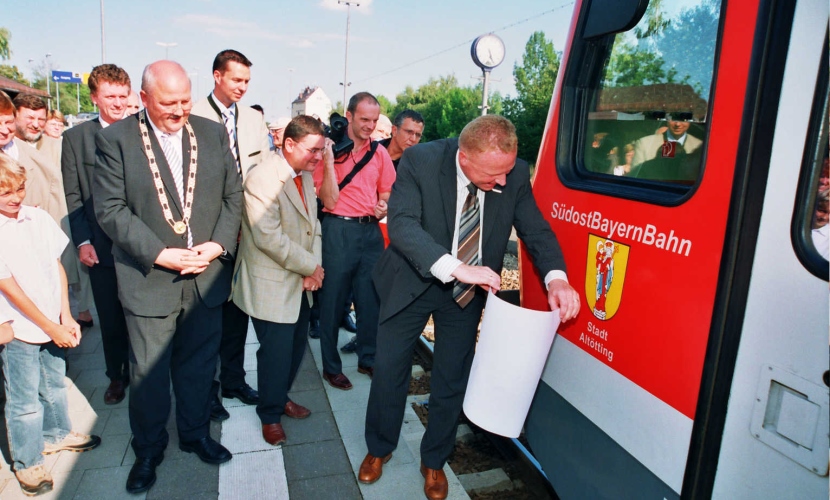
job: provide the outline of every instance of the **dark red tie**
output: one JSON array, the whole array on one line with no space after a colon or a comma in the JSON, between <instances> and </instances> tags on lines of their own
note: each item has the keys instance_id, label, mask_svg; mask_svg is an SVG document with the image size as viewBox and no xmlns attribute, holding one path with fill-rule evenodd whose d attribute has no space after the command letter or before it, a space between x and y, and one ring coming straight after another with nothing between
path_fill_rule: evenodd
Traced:
<instances>
[{"instance_id":1,"label":"dark red tie","mask_svg":"<svg viewBox=\"0 0 830 500\"><path fill-rule=\"evenodd\" d=\"M298 190L305 209L307 213L308 211L307 206L305 200L303 190L302 179L301 175L297 175L294 179L295 184Z\"/></svg>"}]
</instances>

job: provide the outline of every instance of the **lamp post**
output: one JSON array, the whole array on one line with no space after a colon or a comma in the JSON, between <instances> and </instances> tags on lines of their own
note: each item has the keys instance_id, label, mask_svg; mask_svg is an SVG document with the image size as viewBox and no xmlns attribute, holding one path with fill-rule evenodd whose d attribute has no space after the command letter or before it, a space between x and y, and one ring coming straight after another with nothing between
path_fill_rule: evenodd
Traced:
<instances>
[{"instance_id":1,"label":"lamp post","mask_svg":"<svg viewBox=\"0 0 830 500\"><path fill-rule=\"evenodd\" d=\"M289 104L288 106L289 116L292 116L293 111L292 86L293 72L296 70L293 68L287 68L289 75L288 93L289 95Z\"/></svg>"},{"instance_id":2,"label":"lamp post","mask_svg":"<svg viewBox=\"0 0 830 500\"><path fill-rule=\"evenodd\" d=\"M101 47L102 65L106 62L105 37L105 29L104 6L104 0L100 0L101 27Z\"/></svg>"},{"instance_id":3,"label":"lamp post","mask_svg":"<svg viewBox=\"0 0 830 500\"><path fill-rule=\"evenodd\" d=\"M338 4L345 4L347 7L347 15L346 38L345 53L344 74L344 78L342 83L343 87L343 109L345 114L347 103L346 99L347 95L347 88L350 84L347 77L348 67L348 54L349 42L350 20L350 7L354 5L359 8L360 3L353 2L346 0L338 0Z\"/></svg>"},{"instance_id":4,"label":"lamp post","mask_svg":"<svg viewBox=\"0 0 830 500\"><path fill-rule=\"evenodd\" d=\"M165 59L169 61L169 48L174 47L176 47L178 44L174 42L156 42L156 44L165 48Z\"/></svg>"},{"instance_id":5,"label":"lamp post","mask_svg":"<svg viewBox=\"0 0 830 500\"><path fill-rule=\"evenodd\" d=\"M47 100L48 110L51 111L51 89L50 82L52 77L51 72L51 67L50 62L51 53L47 53L45 56L46 75L47 89L47 93L49 96ZM57 82L56 85L57 88Z\"/></svg>"}]
</instances>

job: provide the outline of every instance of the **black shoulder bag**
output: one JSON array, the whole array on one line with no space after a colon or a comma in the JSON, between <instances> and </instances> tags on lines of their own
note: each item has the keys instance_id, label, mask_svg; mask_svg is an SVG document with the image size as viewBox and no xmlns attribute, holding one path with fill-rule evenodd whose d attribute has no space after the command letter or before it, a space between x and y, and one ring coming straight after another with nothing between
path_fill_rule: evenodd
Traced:
<instances>
[{"instance_id":1,"label":"black shoulder bag","mask_svg":"<svg viewBox=\"0 0 830 500\"><path fill-rule=\"evenodd\" d=\"M365 166L369 162L376 152L378 145L378 141L372 141L369 150L353 168L351 172L338 184L339 191L342 191ZM322 221L326 214L323 210L323 204L319 197L317 199L317 209L318 207L317 215L319 220Z\"/></svg>"}]
</instances>

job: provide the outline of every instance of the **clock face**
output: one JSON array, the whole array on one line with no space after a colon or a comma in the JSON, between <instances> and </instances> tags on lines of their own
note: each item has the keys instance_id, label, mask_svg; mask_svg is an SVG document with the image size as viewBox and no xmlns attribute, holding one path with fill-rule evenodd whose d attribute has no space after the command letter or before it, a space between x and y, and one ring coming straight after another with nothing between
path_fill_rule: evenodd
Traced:
<instances>
[{"instance_id":1,"label":"clock face","mask_svg":"<svg viewBox=\"0 0 830 500\"><path fill-rule=\"evenodd\" d=\"M493 34L488 34L477 38L473 45L473 54L474 62L481 67L489 69L496 67L503 61L505 54L505 48L501 39L497 36Z\"/></svg>"}]
</instances>

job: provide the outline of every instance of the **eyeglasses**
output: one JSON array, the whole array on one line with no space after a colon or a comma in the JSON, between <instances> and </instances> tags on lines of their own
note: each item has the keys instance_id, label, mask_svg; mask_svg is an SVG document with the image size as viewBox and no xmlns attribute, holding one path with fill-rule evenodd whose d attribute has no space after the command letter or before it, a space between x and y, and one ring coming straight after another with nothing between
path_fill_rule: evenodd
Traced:
<instances>
[{"instance_id":1,"label":"eyeglasses","mask_svg":"<svg viewBox=\"0 0 830 500\"><path fill-rule=\"evenodd\" d=\"M300 143L296 143L297 145L301 147L309 153L313 155L322 154L325 152L325 148L309 148Z\"/></svg>"}]
</instances>

